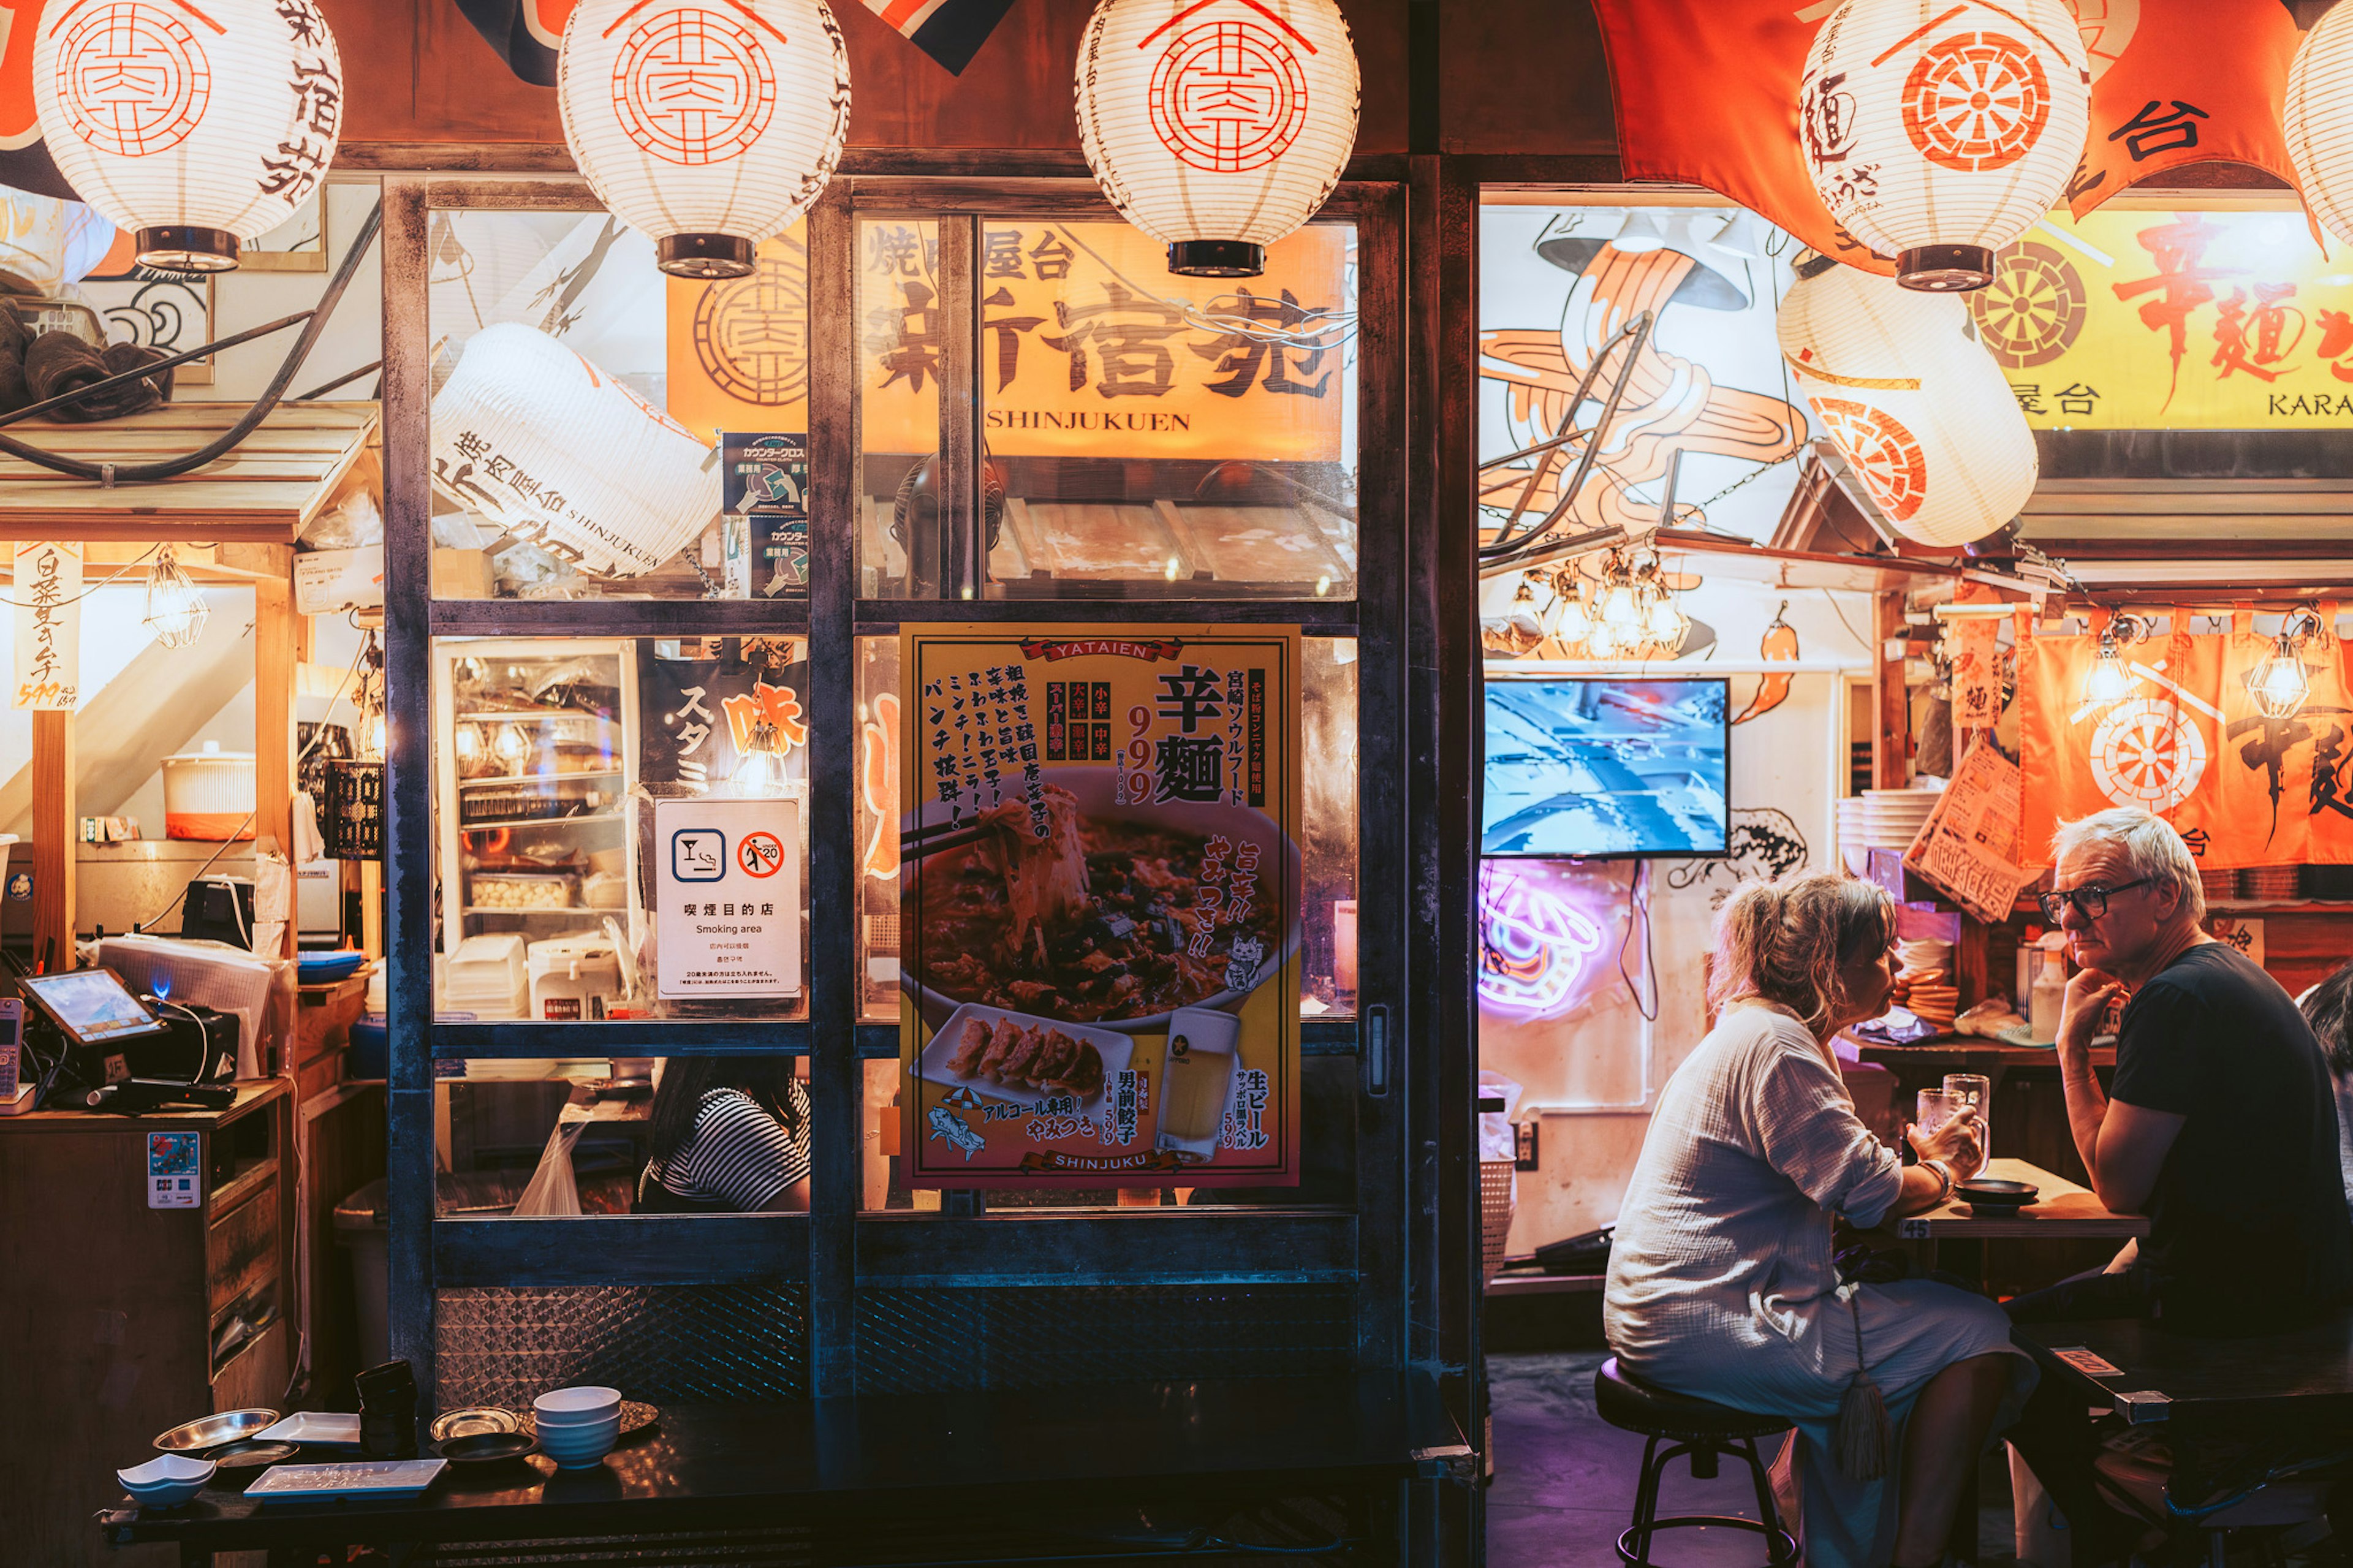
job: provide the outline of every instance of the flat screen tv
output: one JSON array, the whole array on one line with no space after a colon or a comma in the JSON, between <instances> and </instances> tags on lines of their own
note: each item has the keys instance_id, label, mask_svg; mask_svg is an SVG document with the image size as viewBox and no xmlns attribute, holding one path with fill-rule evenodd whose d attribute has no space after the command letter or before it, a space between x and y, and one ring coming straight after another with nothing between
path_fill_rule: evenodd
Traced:
<instances>
[{"instance_id":1,"label":"flat screen tv","mask_svg":"<svg viewBox=\"0 0 2353 1568\"><path fill-rule=\"evenodd\" d=\"M1562 858L1722 856L1728 851L1727 764L1730 685L1725 678L1644 679L1598 678L1491 679L1485 688L1482 856Z\"/></svg>"}]
</instances>

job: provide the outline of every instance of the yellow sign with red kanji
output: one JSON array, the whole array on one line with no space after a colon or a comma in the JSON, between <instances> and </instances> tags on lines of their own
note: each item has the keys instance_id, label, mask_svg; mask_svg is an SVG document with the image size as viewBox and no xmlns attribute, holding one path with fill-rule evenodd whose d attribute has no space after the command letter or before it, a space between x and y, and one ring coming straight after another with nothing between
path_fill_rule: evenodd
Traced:
<instances>
[{"instance_id":1,"label":"yellow sign with red kanji","mask_svg":"<svg viewBox=\"0 0 2353 1568\"><path fill-rule=\"evenodd\" d=\"M1289 1185L1300 1179L1300 632L1293 626L1060 627L1027 633L1002 626L934 626L903 632L902 952L902 1160L914 1187Z\"/></svg>"},{"instance_id":2,"label":"yellow sign with red kanji","mask_svg":"<svg viewBox=\"0 0 2353 1568\"><path fill-rule=\"evenodd\" d=\"M1348 324L1333 314L1352 311L1352 228L1313 224L1267 249L1266 273L1251 279L1200 279L1169 275L1163 244L1121 222L985 220L975 266L980 307L976 372L985 444L990 455L1334 461L1341 457L1344 409L1352 397ZM868 452L925 453L937 446L940 320L935 226L871 219L860 226L861 446Z\"/></svg>"},{"instance_id":3,"label":"yellow sign with red kanji","mask_svg":"<svg viewBox=\"0 0 2353 1568\"><path fill-rule=\"evenodd\" d=\"M752 276L710 282L676 278L667 279L667 412L707 445L715 444L717 432L804 433L808 429L808 303L805 220L798 220L780 235L760 242Z\"/></svg>"},{"instance_id":4,"label":"yellow sign with red kanji","mask_svg":"<svg viewBox=\"0 0 2353 1568\"><path fill-rule=\"evenodd\" d=\"M2325 258L2293 204L2272 210L2159 210L2119 201L2077 220L2052 215L1998 256L1995 283L1967 297L1980 333L2032 426L2048 429L2200 428L2281 430L2339 427L2353 416L2353 260Z\"/></svg>"}]
</instances>

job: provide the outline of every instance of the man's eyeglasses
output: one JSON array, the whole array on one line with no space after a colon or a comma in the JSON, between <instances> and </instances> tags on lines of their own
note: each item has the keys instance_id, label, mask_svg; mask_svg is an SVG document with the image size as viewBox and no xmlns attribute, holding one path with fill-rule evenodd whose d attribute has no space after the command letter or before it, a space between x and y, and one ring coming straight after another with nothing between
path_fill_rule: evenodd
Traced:
<instances>
[{"instance_id":1,"label":"man's eyeglasses","mask_svg":"<svg viewBox=\"0 0 2353 1568\"><path fill-rule=\"evenodd\" d=\"M2038 902L2046 920L2056 925L2062 921L2070 903L2088 920L2096 921L2105 915L2110 897L2152 884L2158 879L2145 877L2113 888L2095 883L2073 889L2046 891L2039 896Z\"/></svg>"}]
</instances>

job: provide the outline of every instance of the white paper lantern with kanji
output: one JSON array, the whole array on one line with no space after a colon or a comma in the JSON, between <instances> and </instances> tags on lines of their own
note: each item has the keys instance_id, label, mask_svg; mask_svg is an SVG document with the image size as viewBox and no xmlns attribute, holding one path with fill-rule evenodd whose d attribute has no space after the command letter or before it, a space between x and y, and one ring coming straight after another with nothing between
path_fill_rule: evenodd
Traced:
<instances>
[{"instance_id":1,"label":"white paper lantern with kanji","mask_svg":"<svg viewBox=\"0 0 2353 1568\"><path fill-rule=\"evenodd\" d=\"M2325 13L2303 40L2293 62L2284 102L2281 129L2309 212L2340 242L2353 245L2353 7L2337 6Z\"/></svg>"},{"instance_id":2,"label":"white paper lantern with kanji","mask_svg":"<svg viewBox=\"0 0 2353 1568\"><path fill-rule=\"evenodd\" d=\"M1999 366L1973 335L1969 311L1959 299L1905 289L1893 281L1815 258L1806 260L1780 306L1777 329L1784 358L1811 405L1820 432L1831 441L1894 528L1921 543L1949 548L1995 532L2019 514L2033 491L2039 468L2033 436Z\"/></svg>"},{"instance_id":3,"label":"white paper lantern with kanji","mask_svg":"<svg viewBox=\"0 0 2353 1568\"><path fill-rule=\"evenodd\" d=\"M311 0L203 0L201 6L163 0L53 0L46 10L19 12L25 26L38 25L31 57L34 98L40 131L56 165L84 202L133 236L140 263L166 270L215 273L236 267L239 246L285 223L322 183L338 147L343 85L335 38Z\"/></svg>"},{"instance_id":4,"label":"white paper lantern with kanji","mask_svg":"<svg viewBox=\"0 0 2353 1568\"><path fill-rule=\"evenodd\" d=\"M1812 182L1831 213L1856 241L1896 260L1899 279L1911 288L1946 290L1982 288L1992 279L1992 256L2058 205L2084 150L2090 113L2090 63L2073 15L2060 0L1845 0L1824 20L1808 54L1799 96L1800 147Z\"/></svg>"},{"instance_id":5,"label":"white paper lantern with kanji","mask_svg":"<svg viewBox=\"0 0 2353 1568\"><path fill-rule=\"evenodd\" d=\"M753 272L756 242L781 232L819 199L838 163L847 133L851 89L844 39L825 0L582 0L566 23L558 69L559 106L566 141L581 171L607 209L656 241L661 270L688 278L734 278Z\"/></svg>"},{"instance_id":6,"label":"white paper lantern with kanji","mask_svg":"<svg viewBox=\"0 0 2353 1568\"><path fill-rule=\"evenodd\" d=\"M700 535L720 510L721 488L718 457L681 426L602 369L536 328L509 322L487 328L468 341L457 368L431 402L432 485L443 497L587 572L616 576L637 576L662 564Z\"/></svg>"},{"instance_id":7,"label":"white paper lantern with kanji","mask_svg":"<svg viewBox=\"0 0 2353 1568\"><path fill-rule=\"evenodd\" d=\"M1084 155L1106 196L1131 224L1169 245L1169 271L1187 276L1249 277L1264 271L1264 248L1303 225L1327 199L1355 146L1360 95L1359 69L1349 30L1334 0L1100 0L1082 39L1076 71L1076 112Z\"/></svg>"}]
</instances>

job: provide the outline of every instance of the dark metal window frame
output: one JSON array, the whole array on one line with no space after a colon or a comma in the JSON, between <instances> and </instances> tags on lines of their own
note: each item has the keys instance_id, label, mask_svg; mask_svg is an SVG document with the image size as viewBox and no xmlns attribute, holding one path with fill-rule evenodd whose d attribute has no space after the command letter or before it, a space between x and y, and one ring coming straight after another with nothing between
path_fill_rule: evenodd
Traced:
<instances>
[{"instance_id":1,"label":"dark metal window frame","mask_svg":"<svg viewBox=\"0 0 2353 1568\"><path fill-rule=\"evenodd\" d=\"M430 1388L437 1289L784 1279L807 1289L811 1391L820 1397L855 1390L857 1300L860 1288L1351 1282L1356 1289L1357 1363L1379 1368L1434 1358L1423 1322L1433 1260L1417 1226L1436 1147L1428 1125L1409 1148L1409 1107L1434 1106L1435 1054L1406 1051L1409 990L1430 976L1429 913L1411 915L1427 868L1409 860L1409 764L1429 688L1409 694L1408 598L1430 593L1427 559L1409 580L1405 186L1377 182L1343 184L1322 216L1358 226L1358 568L1355 600L1141 598L917 601L858 599L858 213L887 212L938 218L947 385L972 385L978 297L972 261L982 216L1117 217L1085 180L840 175L809 217L811 592L805 601L433 601L428 585L429 237L433 210L599 211L581 180L392 176L385 181L384 277L387 680L392 728L387 808L391 1346ZM597 1026L596 1047L639 1056L776 1050L810 1057L815 1159L809 1215L439 1220L435 1216L434 1060L574 1054L585 1041L576 1025L437 1023L432 1016L431 644L436 637L666 637L790 631L809 638L811 910L855 904L855 638L892 633L908 621L1299 623L1313 636L1354 636L1358 642L1359 1019L1308 1024L1308 1052L1355 1056L1357 1072L1355 1205L1348 1210L1259 1208L881 1215L860 1212L863 1060L897 1055L896 1027L857 1023L857 956L852 921L811 918L808 1017L794 1021L702 1021ZM976 485L978 398L942 396L944 498L969 508Z\"/></svg>"}]
</instances>

